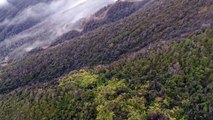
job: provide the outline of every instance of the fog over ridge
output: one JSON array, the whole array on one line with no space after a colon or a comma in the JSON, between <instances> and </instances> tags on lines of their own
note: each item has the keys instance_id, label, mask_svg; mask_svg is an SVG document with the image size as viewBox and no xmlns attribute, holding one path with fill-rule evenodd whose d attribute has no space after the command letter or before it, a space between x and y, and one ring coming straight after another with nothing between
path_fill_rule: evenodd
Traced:
<instances>
[{"instance_id":1,"label":"fog over ridge","mask_svg":"<svg viewBox=\"0 0 213 120\"><path fill-rule=\"evenodd\" d=\"M80 20L83 18L87 18L105 6L113 3L117 0L53 0L52 2L46 3L42 2L32 6L30 6L19 12L15 17L11 18L6 18L0 23L0 27L5 28L15 25L19 24L23 24L29 20L33 20L40 21L39 23L30 28L25 30L18 34L11 36L0 43L0 52L7 50L8 54L7 56L0 53L0 60L5 57L7 58L11 56L19 56L28 52L38 47L45 47L49 46L53 42L55 42L56 38L71 30L75 29L79 29L78 22ZM18 47L14 47L15 44Z\"/></svg>"}]
</instances>

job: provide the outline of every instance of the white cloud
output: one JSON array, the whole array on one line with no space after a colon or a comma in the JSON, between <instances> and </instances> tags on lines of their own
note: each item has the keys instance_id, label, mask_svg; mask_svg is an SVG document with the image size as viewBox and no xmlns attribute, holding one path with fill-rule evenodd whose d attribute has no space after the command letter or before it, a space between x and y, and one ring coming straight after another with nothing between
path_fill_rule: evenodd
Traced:
<instances>
[{"instance_id":1,"label":"white cloud","mask_svg":"<svg viewBox=\"0 0 213 120\"><path fill-rule=\"evenodd\" d=\"M0 7L5 5L9 3L8 2L7 0L0 0Z\"/></svg>"},{"instance_id":2,"label":"white cloud","mask_svg":"<svg viewBox=\"0 0 213 120\"><path fill-rule=\"evenodd\" d=\"M35 19L42 19L42 22L41 22L35 26L24 31L7 39L0 43L0 48L3 46L7 46L7 48L9 48L15 44L19 43L23 43L22 45L14 49L11 53L12 54L19 52L18 54L21 54L25 52L28 52L33 49L39 47L44 47L55 41L56 38L73 29L77 29L76 24L80 19L85 18L90 16L102 8L107 5L115 2L115 0L56 0L52 2L47 4L48 3L40 3L36 5L32 6L29 7L18 13L18 14L15 18L11 19L5 19L0 25L8 26L25 22L28 18Z\"/></svg>"}]
</instances>

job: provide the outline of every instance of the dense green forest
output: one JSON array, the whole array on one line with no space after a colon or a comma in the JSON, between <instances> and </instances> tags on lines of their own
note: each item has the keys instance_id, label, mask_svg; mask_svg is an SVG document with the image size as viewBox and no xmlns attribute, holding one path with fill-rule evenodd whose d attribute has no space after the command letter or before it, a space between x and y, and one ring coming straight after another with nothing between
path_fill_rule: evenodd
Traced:
<instances>
[{"instance_id":1,"label":"dense green forest","mask_svg":"<svg viewBox=\"0 0 213 120\"><path fill-rule=\"evenodd\" d=\"M0 76L0 120L213 120L213 11L213 0L146 0L140 1L118 0L118 1L103 8L88 18L80 20L79 23L82 28L81 30L69 30L65 33L56 37L56 42L44 49L39 47L17 58L15 54L7 54L20 45L25 44L30 39L24 39L9 47L9 46L0 43ZM32 20L9 27L0 26L0 41L22 32L29 28L37 25L39 21ZM41 0L32 0L32 3L27 0L23 0L23 2L16 6L17 10L10 9L4 16L5 11L0 9L0 22L5 18L13 17L26 7L39 3ZM49 3L55 0L45 0L42 2ZM9 44L10 40L4 42Z\"/></svg>"},{"instance_id":2,"label":"dense green forest","mask_svg":"<svg viewBox=\"0 0 213 120\"><path fill-rule=\"evenodd\" d=\"M129 16L115 22L104 25L101 27L75 38L62 43L57 46L51 47L38 53L27 56L27 58L9 65L4 69L2 77L3 81L0 81L0 93L7 93L20 87L33 84L50 81L56 78L68 73L73 70L77 70L86 66L90 67L102 64L109 64L117 60L126 53L136 51L155 42L165 41L169 41L173 39L180 39L203 31L208 28L212 28L213 22L213 15L211 11L213 2L208 0L204 1L196 0L156 0L150 4L148 3L140 9ZM128 14L129 9L122 10L115 13L121 13L126 10ZM108 14L108 15L113 17L112 12ZM124 5L124 9L130 5Z\"/></svg>"},{"instance_id":3,"label":"dense green forest","mask_svg":"<svg viewBox=\"0 0 213 120\"><path fill-rule=\"evenodd\" d=\"M2 120L87 120L91 120L95 119L100 120L122 120L126 119L131 120L169 120L182 120L186 119L196 120L213 119L212 106L213 108L213 30L208 30L198 35L195 35L176 41L154 43L138 51L124 55L121 59L106 66L99 66L89 69L84 69L72 72L65 77L61 77L56 83L49 83L37 85L30 85L14 90L9 93L0 95L0 115Z\"/></svg>"}]
</instances>

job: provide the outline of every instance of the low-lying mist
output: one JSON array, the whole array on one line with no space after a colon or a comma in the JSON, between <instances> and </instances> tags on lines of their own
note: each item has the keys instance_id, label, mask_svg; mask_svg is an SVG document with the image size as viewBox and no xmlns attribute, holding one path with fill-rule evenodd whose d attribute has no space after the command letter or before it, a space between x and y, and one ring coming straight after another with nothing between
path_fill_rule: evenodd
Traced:
<instances>
[{"instance_id":1,"label":"low-lying mist","mask_svg":"<svg viewBox=\"0 0 213 120\"><path fill-rule=\"evenodd\" d=\"M67 32L75 29L80 30L79 22L82 18L86 18L90 16L105 6L113 3L117 0L53 0L49 3L41 2L35 5L30 6L19 12L14 17L10 18L5 18L0 24L0 29L2 28L5 29L12 26L16 26L19 24L25 25L29 21L37 21L38 23L31 27L9 37L0 42L0 59L7 58L11 56L16 57L20 56L38 47L43 48L47 47L53 42L55 42L56 38L62 35ZM0 0L0 6L5 4L9 4L9 2ZM0 30L1 31L5 30Z\"/></svg>"}]
</instances>

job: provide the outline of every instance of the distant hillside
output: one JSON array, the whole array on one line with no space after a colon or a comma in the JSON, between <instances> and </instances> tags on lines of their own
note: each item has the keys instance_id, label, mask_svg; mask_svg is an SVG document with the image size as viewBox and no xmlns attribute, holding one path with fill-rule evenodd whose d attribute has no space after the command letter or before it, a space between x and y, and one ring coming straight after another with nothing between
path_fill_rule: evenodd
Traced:
<instances>
[{"instance_id":1,"label":"distant hillside","mask_svg":"<svg viewBox=\"0 0 213 120\"><path fill-rule=\"evenodd\" d=\"M126 53L136 51L150 44L150 43L164 40L165 41L175 39L180 39L184 37L201 32L206 29L212 28L213 23L212 19L213 15L211 11L212 7L213 1L208 1L192 0L188 1L184 0L173 0L169 1L163 0L159 0L147 5L135 13L126 18L111 24L108 24L71 41L67 42L55 47L50 48L38 54L33 55L24 60L7 67L2 74L2 81L0 81L0 93L8 92L22 86L29 84L38 83L46 81L50 81L60 76L73 70L77 70L83 67L89 67L101 64L108 64L119 59L119 57Z\"/></svg>"},{"instance_id":2,"label":"distant hillside","mask_svg":"<svg viewBox=\"0 0 213 120\"><path fill-rule=\"evenodd\" d=\"M110 24L108 23L114 22L129 16L130 15L146 5L146 4L150 3L150 0L143 0L142 2L138 1L139 2L125 2L119 1L112 5L105 8L104 8L97 13L95 17L94 15L95 18L94 18L89 21L84 25L84 29L83 31L85 32L93 30L105 24ZM99 18L104 17L101 19Z\"/></svg>"},{"instance_id":3,"label":"distant hillside","mask_svg":"<svg viewBox=\"0 0 213 120\"><path fill-rule=\"evenodd\" d=\"M115 22L126 17L127 17L135 12L150 2L149 0L146 0L142 1L138 1L134 2L122 1L114 2L116 3L107 6L103 8L97 12L92 16L90 18L84 19L79 23L81 27L81 28L79 31L75 30L70 31L61 36L52 44L53 46L62 43L67 40L71 40L74 38L79 36L83 34L91 31L103 26L103 25Z\"/></svg>"}]
</instances>

